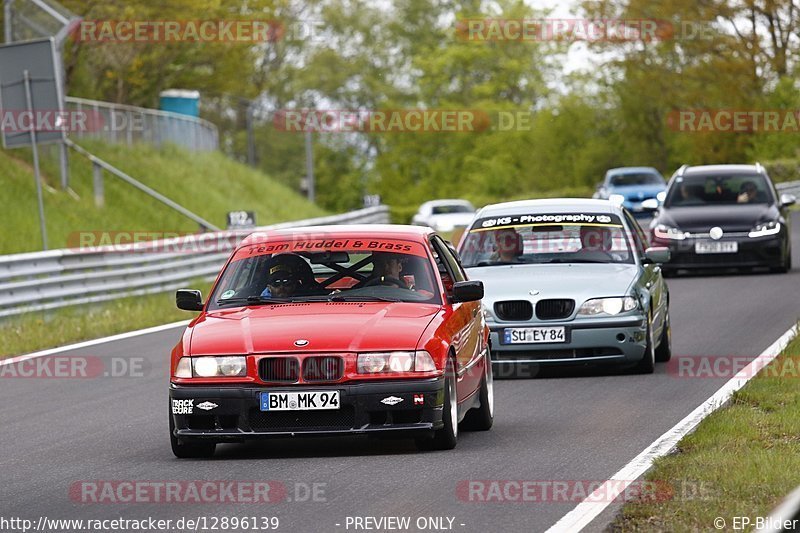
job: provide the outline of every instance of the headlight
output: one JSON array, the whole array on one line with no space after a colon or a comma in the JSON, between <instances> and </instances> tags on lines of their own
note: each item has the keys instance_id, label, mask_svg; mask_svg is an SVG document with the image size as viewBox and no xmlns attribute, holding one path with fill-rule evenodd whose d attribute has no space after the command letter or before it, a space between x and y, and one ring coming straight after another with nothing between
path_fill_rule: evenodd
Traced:
<instances>
[{"instance_id":1,"label":"headlight","mask_svg":"<svg viewBox=\"0 0 800 533\"><path fill-rule=\"evenodd\" d=\"M611 194L608 199L613 203L617 205L621 205L623 204L625 200L625 196L624 196L620 194Z\"/></svg>"},{"instance_id":2,"label":"headlight","mask_svg":"<svg viewBox=\"0 0 800 533\"><path fill-rule=\"evenodd\" d=\"M487 321L495 322L496 320L492 311L490 308L483 304L482 303L482 308L484 312Z\"/></svg>"},{"instance_id":3,"label":"headlight","mask_svg":"<svg viewBox=\"0 0 800 533\"><path fill-rule=\"evenodd\" d=\"M765 236L774 235L780 232L781 224L777 221L769 221L771 222L761 223L756 225L747 235L752 238Z\"/></svg>"},{"instance_id":4,"label":"headlight","mask_svg":"<svg viewBox=\"0 0 800 533\"><path fill-rule=\"evenodd\" d=\"M222 357L205 356L201 357L191 358L192 372L192 377L240 377L246 375L246 360L244 356L228 356ZM183 358L179 363L176 372L176 377L190 377L185 375L179 375L178 372L185 374L186 368L182 367L183 361L188 358Z\"/></svg>"},{"instance_id":5,"label":"headlight","mask_svg":"<svg viewBox=\"0 0 800 533\"><path fill-rule=\"evenodd\" d=\"M663 239L684 240L686 237L686 233L676 228L668 227L660 223L654 230L654 236L657 238Z\"/></svg>"},{"instance_id":6,"label":"headlight","mask_svg":"<svg viewBox=\"0 0 800 533\"><path fill-rule=\"evenodd\" d=\"M631 297L613 297L609 298L600 298L587 300L579 310L578 315L591 316L602 314L615 315L636 309L637 303L635 299Z\"/></svg>"},{"instance_id":7,"label":"headlight","mask_svg":"<svg viewBox=\"0 0 800 533\"><path fill-rule=\"evenodd\" d=\"M408 372L426 372L435 371L436 368L432 358L427 351L421 350L416 352L410 351L402 351L379 353L364 353L358 355L357 364L358 373L366 374L373 373Z\"/></svg>"},{"instance_id":8,"label":"headlight","mask_svg":"<svg viewBox=\"0 0 800 533\"><path fill-rule=\"evenodd\" d=\"M661 203L663 203L666 197L666 191L662 191L658 193L657 192L656 199Z\"/></svg>"}]
</instances>

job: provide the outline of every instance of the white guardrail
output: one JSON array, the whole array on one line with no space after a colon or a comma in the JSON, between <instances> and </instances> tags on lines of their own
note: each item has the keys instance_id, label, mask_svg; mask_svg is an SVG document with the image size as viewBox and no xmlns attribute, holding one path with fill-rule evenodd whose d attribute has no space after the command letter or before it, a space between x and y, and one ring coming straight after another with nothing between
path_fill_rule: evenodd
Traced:
<instances>
[{"instance_id":1,"label":"white guardrail","mask_svg":"<svg viewBox=\"0 0 800 533\"><path fill-rule=\"evenodd\" d=\"M195 280L213 280L237 243L250 233L272 229L339 224L372 224L389 222L388 206L376 206L343 214L296 221L261 227L250 230L211 232L155 241L142 242L125 246L101 246L85 249L65 249L0 256L0 317L7 317L33 311L40 311L75 305L107 301L123 297L168 291L183 287Z\"/></svg>"}]
</instances>

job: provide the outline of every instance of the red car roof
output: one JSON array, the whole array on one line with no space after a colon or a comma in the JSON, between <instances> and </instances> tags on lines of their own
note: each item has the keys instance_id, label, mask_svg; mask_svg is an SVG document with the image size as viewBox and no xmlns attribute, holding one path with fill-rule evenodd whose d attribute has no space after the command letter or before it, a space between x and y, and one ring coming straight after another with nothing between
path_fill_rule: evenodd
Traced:
<instances>
[{"instance_id":1,"label":"red car roof","mask_svg":"<svg viewBox=\"0 0 800 533\"><path fill-rule=\"evenodd\" d=\"M378 224L362 224L358 225L336 225L314 226L258 231L251 234L239 243L239 247L256 244L288 237L294 238L306 235L318 237L323 236L352 237L363 237L396 239L400 238L424 242L433 231L431 227L406 225Z\"/></svg>"}]
</instances>

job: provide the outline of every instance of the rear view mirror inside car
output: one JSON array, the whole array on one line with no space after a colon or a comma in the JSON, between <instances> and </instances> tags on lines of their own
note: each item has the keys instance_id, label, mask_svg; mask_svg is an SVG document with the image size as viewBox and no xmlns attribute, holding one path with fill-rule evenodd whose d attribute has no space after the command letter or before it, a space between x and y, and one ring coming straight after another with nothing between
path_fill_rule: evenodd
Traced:
<instances>
[{"instance_id":1,"label":"rear view mirror inside car","mask_svg":"<svg viewBox=\"0 0 800 533\"><path fill-rule=\"evenodd\" d=\"M344 263L348 263L350 259L349 253L345 252L328 251L310 254L302 254L307 256L312 264Z\"/></svg>"}]
</instances>

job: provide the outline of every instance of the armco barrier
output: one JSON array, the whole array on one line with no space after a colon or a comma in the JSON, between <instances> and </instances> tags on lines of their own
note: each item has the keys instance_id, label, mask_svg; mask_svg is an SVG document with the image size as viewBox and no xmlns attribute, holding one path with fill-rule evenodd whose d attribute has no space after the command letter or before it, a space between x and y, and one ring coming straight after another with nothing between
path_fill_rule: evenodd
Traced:
<instances>
[{"instance_id":1,"label":"armco barrier","mask_svg":"<svg viewBox=\"0 0 800 533\"><path fill-rule=\"evenodd\" d=\"M252 231L333 224L363 224L386 223L390 220L387 206L377 206L343 214L278 224L245 231L216 232L164 240L139 243L132 249L122 250L111 247L99 247L88 250L67 249L0 256L0 318L24 313L116 299L121 297L168 291L181 287L196 279L213 280L235 244ZM221 252L218 246L206 251L198 243L209 242L204 239L223 244ZM163 250L181 250L167 253Z\"/></svg>"}]
</instances>

